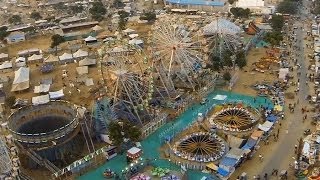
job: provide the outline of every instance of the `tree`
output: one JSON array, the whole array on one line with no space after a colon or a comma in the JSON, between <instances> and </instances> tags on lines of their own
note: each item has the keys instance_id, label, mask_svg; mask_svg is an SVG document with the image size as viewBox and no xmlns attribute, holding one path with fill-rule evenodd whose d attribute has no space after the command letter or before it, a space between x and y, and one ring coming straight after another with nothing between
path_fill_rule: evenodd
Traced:
<instances>
[{"instance_id":1,"label":"tree","mask_svg":"<svg viewBox=\"0 0 320 180\"><path fill-rule=\"evenodd\" d=\"M66 7L65 4L62 2L60 2L56 4L53 6L54 9L58 11L62 11L67 9L67 5Z\"/></svg>"},{"instance_id":2,"label":"tree","mask_svg":"<svg viewBox=\"0 0 320 180\"><path fill-rule=\"evenodd\" d=\"M6 26L2 26L1 28L0 26L0 40L4 40L4 39L9 33L7 31L8 28Z\"/></svg>"},{"instance_id":3,"label":"tree","mask_svg":"<svg viewBox=\"0 0 320 180\"><path fill-rule=\"evenodd\" d=\"M273 29L273 30L277 31L281 31L284 25L285 20L284 19L282 15L272 15L272 18L270 19L270 23Z\"/></svg>"},{"instance_id":4,"label":"tree","mask_svg":"<svg viewBox=\"0 0 320 180\"><path fill-rule=\"evenodd\" d=\"M245 9L237 7L233 8L231 8L230 11L234 16L236 18L248 18L250 14L250 9L247 8Z\"/></svg>"},{"instance_id":5,"label":"tree","mask_svg":"<svg viewBox=\"0 0 320 180\"><path fill-rule=\"evenodd\" d=\"M223 75L223 79L228 82L231 80L231 76L230 72L226 71Z\"/></svg>"},{"instance_id":6,"label":"tree","mask_svg":"<svg viewBox=\"0 0 320 180\"><path fill-rule=\"evenodd\" d=\"M39 12L34 11L30 14L30 18L34 19L35 20L43 19L42 18L42 17Z\"/></svg>"},{"instance_id":7,"label":"tree","mask_svg":"<svg viewBox=\"0 0 320 180\"><path fill-rule=\"evenodd\" d=\"M120 0L114 0L113 3L113 7L116 8L121 8L125 6L125 4Z\"/></svg>"},{"instance_id":8,"label":"tree","mask_svg":"<svg viewBox=\"0 0 320 180\"><path fill-rule=\"evenodd\" d=\"M236 0L228 0L228 3L232 5Z\"/></svg>"},{"instance_id":9,"label":"tree","mask_svg":"<svg viewBox=\"0 0 320 180\"><path fill-rule=\"evenodd\" d=\"M278 5L277 8L276 8L279 13L286 14L296 14L298 9L297 3L289 0L283 0L285 1L281 1Z\"/></svg>"},{"instance_id":10,"label":"tree","mask_svg":"<svg viewBox=\"0 0 320 180\"><path fill-rule=\"evenodd\" d=\"M139 140L141 136L141 132L139 128L135 126L131 123L127 121L119 121L117 122L113 121L108 124L108 130L110 139L112 140L114 145L118 146L122 144L123 143L123 139L126 138L130 139L132 141L137 141Z\"/></svg>"},{"instance_id":11,"label":"tree","mask_svg":"<svg viewBox=\"0 0 320 180\"><path fill-rule=\"evenodd\" d=\"M52 36L51 39L52 40L51 45L50 47L53 48L55 47L56 51L57 54L57 46L62 43L65 42L65 39L61 36L58 34L56 34Z\"/></svg>"},{"instance_id":12,"label":"tree","mask_svg":"<svg viewBox=\"0 0 320 180\"><path fill-rule=\"evenodd\" d=\"M147 20L149 22L154 22L156 19L156 15L154 11L149 11L151 12L145 12L142 14L141 14L139 19L142 20Z\"/></svg>"},{"instance_id":13,"label":"tree","mask_svg":"<svg viewBox=\"0 0 320 180\"><path fill-rule=\"evenodd\" d=\"M280 43L283 39L283 34L282 36L281 32L277 31L273 31L271 32L267 32L264 37L264 40L268 42L273 46L279 45Z\"/></svg>"},{"instance_id":14,"label":"tree","mask_svg":"<svg viewBox=\"0 0 320 180\"><path fill-rule=\"evenodd\" d=\"M71 6L69 7L71 11L75 14L83 12L84 8L82 5L74 5L76 6Z\"/></svg>"},{"instance_id":15,"label":"tree","mask_svg":"<svg viewBox=\"0 0 320 180\"><path fill-rule=\"evenodd\" d=\"M223 52L222 53L222 65L225 66L232 67L233 65L233 63L231 57L232 53L228 50Z\"/></svg>"},{"instance_id":16,"label":"tree","mask_svg":"<svg viewBox=\"0 0 320 180\"><path fill-rule=\"evenodd\" d=\"M91 14L93 19L97 20L98 21L102 21L104 17L104 16L107 12L107 11L102 2L101 1L97 1L93 3L91 9L90 7L89 11Z\"/></svg>"},{"instance_id":17,"label":"tree","mask_svg":"<svg viewBox=\"0 0 320 180\"><path fill-rule=\"evenodd\" d=\"M21 17L18 15L12 15L9 19L9 23L14 24L20 24L21 22Z\"/></svg>"},{"instance_id":18,"label":"tree","mask_svg":"<svg viewBox=\"0 0 320 180\"><path fill-rule=\"evenodd\" d=\"M217 71L221 70L219 69L222 68L222 64L220 58L221 57L216 56L212 56L211 60L212 66L212 70Z\"/></svg>"},{"instance_id":19,"label":"tree","mask_svg":"<svg viewBox=\"0 0 320 180\"><path fill-rule=\"evenodd\" d=\"M128 16L129 16L129 13L122 10L123 11L119 11L118 13L119 15L119 19L118 26L119 30L124 30L126 28Z\"/></svg>"},{"instance_id":20,"label":"tree","mask_svg":"<svg viewBox=\"0 0 320 180\"><path fill-rule=\"evenodd\" d=\"M16 101L16 97L14 96L10 96L6 98L4 103L6 107L10 108L14 105Z\"/></svg>"},{"instance_id":21,"label":"tree","mask_svg":"<svg viewBox=\"0 0 320 180\"><path fill-rule=\"evenodd\" d=\"M236 60L235 62L240 69L241 69L247 65L247 63L245 53L244 51L241 51L237 53L236 56Z\"/></svg>"}]
</instances>

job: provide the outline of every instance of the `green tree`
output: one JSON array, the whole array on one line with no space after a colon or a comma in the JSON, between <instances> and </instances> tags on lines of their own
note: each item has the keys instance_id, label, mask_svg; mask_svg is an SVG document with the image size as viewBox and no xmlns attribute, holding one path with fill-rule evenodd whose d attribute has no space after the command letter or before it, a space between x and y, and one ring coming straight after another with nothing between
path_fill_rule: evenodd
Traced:
<instances>
[{"instance_id":1,"label":"green tree","mask_svg":"<svg viewBox=\"0 0 320 180\"><path fill-rule=\"evenodd\" d=\"M49 47L54 48L55 46L56 52L55 52L57 55L57 49L58 45L66 41L65 40L62 36L58 35L60 34L56 34L52 36L51 39L52 43L51 41L51 46Z\"/></svg>"},{"instance_id":2,"label":"green tree","mask_svg":"<svg viewBox=\"0 0 320 180\"><path fill-rule=\"evenodd\" d=\"M289 0L283 0L285 1L281 1L278 5L276 9L277 9L277 12L284 14L296 14L298 9L298 7L297 2L296 2Z\"/></svg>"},{"instance_id":3,"label":"green tree","mask_svg":"<svg viewBox=\"0 0 320 180\"><path fill-rule=\"evenodd\" d=\"M74 5L76 6L71 6L69 7L73 14L74 13L75 14L83 12L84 8L82 5Z\"/></svg>"},{"instance_id":4,"label":"green tree","mask_svg":"<svg viewBox=\"0 0 320 180\"><path fill-rule=\"evenodd\" d=\"M130 139L132 141L136 141L140 140L141 134L141 132L139 128L135 126L131 123L127 121L119 121L117 122L113 121L108 124L108 130L110 139L112 140L114 145L118 146L122 144L123 143L123 139L126 138Z\"/></svg>"},{"instance_id":5,"label":"green tree","mask_svg":"<svg viewBox=\"0 0 320 180\"><path fill-rule=\"evenodd\" d=\"M232 53L228 50L223 52L222 53L222 65L225 66L232 67L233 65L232 58L231 60Z\"/></svg>"},{"instance_id":6,"label":"green tree","mask_svg":"<svg viewBox=\"0 0 320 180\"><path fill-rule=\"evenodd\" d=\"M228 3L232 5L236 0L228 0Z\"/></svg>"},{"instance_id":7,"label":"green tree","mask_svg":"<svg viewBox=\"0 0 320 180\"><path fill-rule=\"evenodd\" d=\"M35 20L43 19L42 18L42 17L39 12L34 11L30 14L30 18L34 19Z\"/></svg>"},{"instance_id":8,"label":"green tree","mask_svg":"<svg viewBox=\"0 0 320 180\"><path fill-rule=\"evenodd\" d=\"M89 11L91 14L93 19L97 20L98 21L102 21L104 17L104 16L107 12L107 11L102 2L100 1L95 1L92 5L92 6L89 10Z\"/></svg>"},{"instance_id":9,"label":"green tree","mask_svg":"<svg viewBox=\"0 0 320 180\"><path fill-rule=\"evenodd\" d=\"M112 7L113 6L115 8L121 8L125 6L125 4L120 0L114 0L113 3Z\"/></svg>"},{"instance_id":10,"label":"green tree","mask_svg":"<svg viewBox=\"0 0 320 180\"><path fill-rule=\"evenodd\" d=\"M0 26L0 40L4 40L4 39L9 33L7 31L8 28L6 26L2 26L1 28Z\"/></svg>"},{"instance_id":11,"label":"green tree","mask_svg":"<svg viewBox=\"0 0 320 180\"><path fill-rule=\"evenodd\" d=\"M267 32L264 37L264 40L268 42L273 46L276 46L281 44L279 43L283 40L283 36L281 32L277 31L273 31L271 32Z\"/></svg>"},{"instance_id":12,"label":"green tree","mask_svg":"<svg viewBox=\"0 0 320 180\"><path fill-rule=\"evenodd\" d=\"M60 12L66 10L67 9L67 5L66 7L65 4L62 2L60 2L56 4L53 6L54 9Z\"/></svg>"},{"instance_id":13,"label":"green tree","mask_svg":"<svg viewBox=\"0 0 320 180\"><path fill-rule=\"evenodd\" d=\"M212 66L212 70L217 71L218 71L222 68L222 64L220 58L221 57L216 56L212 56L211 59Z\"/></svg>"},{"instance_id":14,"label":"green tree","mask_svg":"<svg viewBox=\"0 0 320 180\"><path fill-rule=\"evenodd\" d=\"M156 19L156 15L154 11L149 11L151 12L145 12L142 14L141 14L139 19L142 20L147 20L149 22L154 22Z\"/></svg>"},{"instance_id":15,"label":"green tree","mask_svg":"<svg viewBox=\"0 0 320 180\"><path fill-rule=\"evenodd\" d=\"M247 65L247 63L245 53L244 51L241 51L237 53L236 56L236 60L235 62L240 69L241 69Z\"/></svg>"},{"instance_id":16,"label":"green tree","mask_svg":"<svg viewBox=\"0 0 320 180\"><path fill-rule=\"evenodd\" d=\"M273 29L273 30L277 31L281 31L284 25L285 20L284 19L282 15L272 15L272 18L270 19L270 23Z\"/></svg>"},{"instance_id":17,"label":"green tree","mask_svg":"<svg viewBox=\"0 0 320 180\"><path fill-rule=\"evenodd\" d=\"M18 15L12 15L9 19L9 23L14 24L20 24L21 22L21 17Z\"/></svg>"},{"instance_id":18,"label":"green tree","mask_svg":"<svg viewBox=\"0 0 320 180\"><path fill-rule=\"evenodd\" d=\"M15 104L16 100L16 97L14 96L10 96L6 98L4 103L7 108L13 108L11 107Z\"/></svg>"},{"instance_id":19,"label":"green tree","mask_svg":"<svg viewBox=\"0 0 320 180\"><path fill-rule=\"evenodd\" d=\"M128 16L129 16L129 13L124 11L120 11L118 12L119 16L119 20L118 25L119 30L124 30L126 28Z\"/></svg>"},{"instance_id":20,"label":"green tree","mask_svg":"<svg viewBox=\"0 0 320 180\"><path fill-rule=\"evenodd\" d=\"M231 76L230 72L226 71L225 73L224 71L223 78L224 80L228 82L231 80Z\"/></svg>"},{"instance_id":21,"label":"green tree","mask_svg":"<svg viewBox=\"0 0 320 180\"><path fill-rule=\"evenodd\" d=\"M231 8L230 11L234 16L236 18L248 18L250 14L250 9L247 8L245 9L237 7L233 8Z\"/></svg>"}]
</instances>

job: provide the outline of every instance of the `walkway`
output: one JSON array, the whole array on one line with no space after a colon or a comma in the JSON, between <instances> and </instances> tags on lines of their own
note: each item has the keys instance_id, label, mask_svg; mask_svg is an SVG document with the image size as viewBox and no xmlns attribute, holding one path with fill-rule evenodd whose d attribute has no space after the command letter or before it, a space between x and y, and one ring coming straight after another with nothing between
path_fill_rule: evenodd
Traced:
<instances>
[{"instance_id":1,"label":"walkway","mask_svg":"<svg viewBox=\"0 0 320 180\"><path fill-rule=\"evenodd\" d=\"M227 95L228 98L224 101L228 102L241 101L247 104L257 108L261 106L272 106L270 101L262 97L257 97L255 104L253 101L253 97L222 91L217 90L207 96L209 102L203 106L198 104L194 105L188 109L172 123L167 123L145 139L141 143L143 151L142 157L151 159L156 160L152 163L160 167L173 168L179 168L168 161L160 158L160 154L159 150L162 145L162 143L159 138L159 135L166 131L166 130L174 126L174 132L179 132L196 120L198 113L205 113L213 108L215 104L219 104L223 102L212 99L216 94ZM124 155L119 155L112 159L108 162L96 169L78 178L80 180L84 180L91 179L93 180L104 179L102 175L105 169L109 168L116 172L116 173L121 174L121 171L127 167L128 165L126 161L126 154L122 154ZM193 178L199 177L199 179L204 175L201 173L197 176L197 172L192 171ZM173 131L169 130L168 133L170 133Z\"/></svg>"}]
</instances>

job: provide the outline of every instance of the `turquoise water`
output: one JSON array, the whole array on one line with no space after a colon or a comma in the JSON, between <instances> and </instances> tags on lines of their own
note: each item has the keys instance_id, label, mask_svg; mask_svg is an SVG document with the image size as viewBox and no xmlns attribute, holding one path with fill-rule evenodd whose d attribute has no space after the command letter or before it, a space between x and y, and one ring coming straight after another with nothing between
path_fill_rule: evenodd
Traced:
<instances>
[{"instance_id":1,"label":"turquoise water","mask_svg":"<svg viewBox=\"0 0 320 180\"><path fill-rule=\"evenodd\" d=\"M180 168L168 161L163 159L159 159L160 155L159 148L164 144L160 139L161 136L171 135L175 132L180 132L197 119L198 113L206 114L206 112L212 109L214 105L223 103L223 101L212 100L216 94L227 95L225 102L241 101L246 104L250 105L257 108L261 105L266 106L272 106L272 102L263 97L256 97L256 103L253 102L253 97L224 91L217 90L209 94L207 98L210 101L203 105L197 104L192 106L189 108L173 122L167 123L145 139L141 142L143 153L142 158L146 158L153 159L152 165L153 164L160 167L164 167L178 170ZM87 173L83 175L78 178L80 180L95 180L104 179L102 175L105 169L109 168L120 175L122 173L120 172L128 166L126 159L126 154L124 153L123 155L119 155L104 164L98 168ZM203 173L196 171L191 171L192 173L187 174L191 176L190 178L195 180L203 178Z\"/></svg>"}]
</instances>

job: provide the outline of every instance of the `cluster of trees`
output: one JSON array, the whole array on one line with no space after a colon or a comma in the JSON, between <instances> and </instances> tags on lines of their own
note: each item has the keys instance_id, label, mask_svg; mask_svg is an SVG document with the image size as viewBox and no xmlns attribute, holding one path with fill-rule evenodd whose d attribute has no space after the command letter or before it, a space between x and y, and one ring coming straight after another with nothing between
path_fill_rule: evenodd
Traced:
<instances>
[{"instance_id":1,"label":"cluster of trees","mask_svg":"<svg viewBox=\"0 0 320 180\"><path fill-rule=\"evenodd\" d=\"M250 9L247 8L245 9L237 7L233 7L235 8L231 8L230 11L234 16L236 18L248 18L250 14Z\"/></svg>"},{"instance_id":2,"label":"cluster of trees","mask_svg":"<svg viewBox=\"0 0 320 180\"><path fill-rule=\"evenodd\" d=\"M273 29L273 31L271 32L267 32L264 37L264 40L268 42L273 46L279 45L282 40L283 40L282 29L284 25L285 20L284 19L282 15L273 15L271 20L270 18L270 23Z\"/></svg>"},{"instance_id":3,"label":"cluster of trees","mask_svg":"<svg viewBox=\"0 0 320 180\"><path fill-rule=\"evenodd\" d=\"M146 11L148 12L143 12L140 16L140 20L147 20L149 22L154 22L156 19L156 15L154 11Z\"/></svg>"},{"instance_id":4,"label":"cluster of trees","mask_svg":"<svg viewBox=\"0 0 320 180\"><path fill-rule=\"evenodd\" d=\"M30 18L31 18L37 21L37 20L42 19L42 17L39 12L34 11L30 14Z\"/></svg>"},{"instance_id":5,"label":"cluster of trees","mask_svg":"<svg viewBox=\"0 0 320 180\"><path fill-rule=\"evenodd\" d=\"M285 14L296 14L298 10L298 0L284 0L280 2L277 7L277 11L280 13Z\"/></svg>"},{"instance_id":6,"label":"cluster of trees","mask_svg":"<svg viewBox=\"0 0 320 180\"><path fill-rule=\"evenodd\" d=\"M312 13L317 15L320 14L320 1L315 1L314 4L315 2L314 10L313 8Z\"/></svg>"},{"instance_id":7,"label":"cluster of trees","mask_svg":"<svg viewBox=\"0 0 320 180\"><path fill-rule=\"evenodd\" d=\"M92 5L92 6L89 10L89 11L91 14L93 19L97 20L98 21L102 21L104 17L104 16L107 12L107 11L102 2L100 1L95 1Z\"/></svg>"},{"instance_id":8,"label":"cluster of trees","mask_svg":"<svg viewBox=\"0 0 320 180\"><path fill-rule=\"evenodd\" d=\"M140 140L141 134L140 128L133 125L135 124L133 124L128 121L121 121L117 122L115 121L111 121L108 126L109 136L112 141L114 145L118 146L122 144L124 139L124 138L129 139L134 142L136 142Z\"/></svg>"},{"instance_id":9,"label":"cluster of trees","mask_svg":"<svg viewBox=\"0 0 320 180\"><path fill-rule=\"evenodd\" d=\"M64 42L65 42L65 41L64 37L63 37L58 34L54 34L53 36L52 34L51 41L51 46L49 47L54 48L56 49L55 53L57 53L57 49L58 45L59 45Z\"/></svg>"},{"instance_id":10,"label":"cluster of trees","mask_svg":"<svg viewBox=\"0 0 320 180\"><path fill-rule=\"evenodd\" d=\"M0 40L4 40L4 39L9 33L7 31L8 28L6 26L2 26L1 28L0 26Z\"/></svg>"},{"instance_id":11,"label":"cluster of trees","mask_svg":"<svg viewBox=\"0 0 320 180\"><path fill-rule=\"evenodd\" d=\"M22 21L21 17L18 15L13 15L8 19L9 23L14 24L20 24Z\"/></svg>"},{"instance_id":12,"label":"cluster of trees","mask_svg":"<svg viewBox=\"0 0 320 180\"><path fill-rule=\"evenodd\" d=\"M215 71L218 71L224 67L233 67L233 65L235 65L239 67L241 69L247 65L247 63L245 53L244 51L239 51L239 52L235 54L235 61L233 62L232 52L230 51L226 51L222 53L222 57L221 58L218 56L211 56L212 69Z\"/></svg>"}]
</instances>

